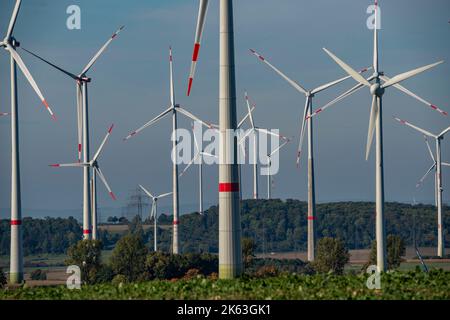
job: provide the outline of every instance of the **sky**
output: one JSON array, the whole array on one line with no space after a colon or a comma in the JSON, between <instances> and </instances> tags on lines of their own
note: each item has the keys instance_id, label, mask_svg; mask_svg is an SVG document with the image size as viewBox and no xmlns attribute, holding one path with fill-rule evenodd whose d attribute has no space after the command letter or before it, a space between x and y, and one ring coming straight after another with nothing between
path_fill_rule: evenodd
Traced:
<instances>
[{"instance_id":1,"label":"sky","mask_svg":"<svg viewBox=\"0 0 450 320\"><path fill-rule=\"evenodd\" d=\"M99 162L118 200L111 200L102 185L98 184L98 201L102 214L117 213L127 202L131 193L140 183L157 193L171 192L171 122L168 117L128 142L121 141L127 134L166 109L169 103L169 81L168 48L172 45L174 52L176 102L203 119L218 124L219 13L217 0L211 0L192 97L185 97L198 9L198 0L127 0L82 0L23 0L14 35L22 45L74 73L79 73L98 49L120 25L127 26L89 73L93 80L89 87L91 152L97 149L109 126L114 122L115 128ZM371 66L373 33L366 27L367 9L373 2L366 0L309 0L234 0L238 111L239 119L245 114L244 90L257 105L254 115L257 126L278 129L286 136L295 138L280 154L280 172L274 178L273 197L306 200L307 184L306 157L302 158L300 169L295 164L300 119L305 98L249 53L249 48L254 48L301 85L310 89L344 76L343 72L321 49L326 47L355 68ZM58 118L54 123L21 73L18 77L19 95L22 202L24 216L72 214L81 218L82 194L82 172L77 169L55 169L47 166L52 163L73 162L76 158L76 115L74 82L21 50L23 58ZM397 0L381 2L380 67L389 77L443 59L446 63L403 83L408 89L450 112L450 47L449 0ZM374 151L368 162L364 159L370 103L369 90L361 91L322 113L314 122L316 184L317 202L340 201L373 201L375 194ZM385 201L413 202L431 202L434 198L432 175L420 190L416 190L416 182L432 164L422 135L395 122L391 116L398 116L437 134L450 125L450 117L444 117L393 88L384 95ZM0 117L0 218L9 218L10 188L10 120ZM180 179L180 212L189 212L197 208L197 167ZM9 58L4 50L0 55L0 113L10 109ZM204 180L205 206L217 203L218 167L205 167ZM353 79L315 97L315 110L355 84ZM77 4L81 9L81 30L68 30L66 8ZM0 4L0 33L6 32L14 1L2 0ZM248 165L243 168L243 196L249 198L252 191L252 169ZM450 169L444 168L444 202L449 202ZM442 159L450 162L448 137L442 144ZM260 196L266 196L266 177L260 177ZM171 200L166 198L159 207L170 212ZM191 122L180 118L180 127L190 128Z\"/></svg>"}]
</instances>

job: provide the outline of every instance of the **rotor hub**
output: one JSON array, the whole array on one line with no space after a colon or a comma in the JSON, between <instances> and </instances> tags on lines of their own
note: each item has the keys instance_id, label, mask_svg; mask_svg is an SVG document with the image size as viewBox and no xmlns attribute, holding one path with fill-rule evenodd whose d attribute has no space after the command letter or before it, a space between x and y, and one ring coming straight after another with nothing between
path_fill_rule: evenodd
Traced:
<instances>
[{"instance_id":1,"label":"rotor hub","mask_svg":"<svg viewBox=\"0 0 450 320\"><path fill-rule=\"evenodd\" d=\"M380 97L384 94L385 90L385 89L381 87L379 83L374 83L376 84L371 85L370 90L371 94Z\"/></svg>"}]
</instances>

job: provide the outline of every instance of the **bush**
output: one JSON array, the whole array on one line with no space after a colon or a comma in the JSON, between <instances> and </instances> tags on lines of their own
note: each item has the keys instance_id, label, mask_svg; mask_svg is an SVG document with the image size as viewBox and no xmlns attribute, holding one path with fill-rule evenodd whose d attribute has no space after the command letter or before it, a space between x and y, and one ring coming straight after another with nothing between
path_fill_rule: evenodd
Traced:
<instances>
[{"instance_id":1,"label":"bush","mask_svg":"<svg viewBox=\"0 0 450 320\"><path fill-rule=\"evenodd\" d=\"M68 259L65 261L66 265L76 265L80 267L82 280L85 284L93 284L96 282L97 274L100 270L102 266L101 261L101 256L102 242L98 240L81 240L76 244L68 249Z\"/></svg>"},{"instance_id":2,"label":"bush","mask_svg":"<svg viewBox=\"0 0 450 320\"><path fill-rule=\"evenodd\" d=\"M326 273L331 272L337 274L342 274L345 266L348 262L350 257L348 251L348 249L344 246L344 242L342 240L328 237L326 237L319 240L316 252L317 252L315 260L312 265L315 270L320 273Z\"/></svg>"},{"instance_id":3,"label":"bush","mask_svg":"<svg viewBox=\"0 0 450 320\"><path fill-rule=\"evenodd\" d=\"M47 280L47 273L44 271L40 269L35 269L30 275L31 280Z\"/></svg>"},{"instance_id":4,"label":"bush","mask_svg":"<svg viewBox=\"0 0 450 320\"><path fill-rule=\"evenodd\" d=\"M115 276L114 277L112 280L112 284L115 285L119 285L128 283L128 280L126 276L121 274L119 274Z\"/></svg>"},{"instance_id":5,"label":"bush","mask_svg":"<svg viewBox=\"0 0 450 320\"><path fill-rule=\"evenodd\" d=\"M153 252L147 256L145 277L149 280L156 279L167 279L180 278L186 275L190 271L191 275L194 271L191 270L197 270L197 275L202 275L207 276L218 270L218 260L217 256L206 254L196 254L176 255L160 252Z\"/></svg>"},{"instance_id":6,"label":"bush","mask_svg":"<svg viewBox=\"0 0 450 320\"><path fill-rule=\"evenodd\" d=\"M242 251L244 263L244 267L247 268L250 266L252 261L255 257L254 253L256 246L254 240L250 238L243 238L242 241Z\"/></svg>"},{"instance_id":7,"label":"bush","mask_svg":"<svg viewBox=\"0 0 450 320\"><path fill-rule=\"evenodd\" d=\"M274 266L272 265L268 265L260 268L256 271L255 276L256 277L258 278L273 277L277 276L279 273L278 269Z\"/></svg>"},{"instance_id":8,"label":"bush","mask_svg":"<svg viewBox=\"0 0 450 320\"><path fill-rule=\"evenodd\" d=\"M7 283L7 279L5 274L2 269L1 267L0 270L0 289L4 288L4 287Z\"/></svg>"},{"instance_id":9,"label":"bush","mask_svg":"<svg viewBox=\"0 0 450 320\"><path fill-rule=\"evenodd\" d=\"M141 280L145 270L145 264L148 251L141 236L129 234L120 239L117 244L112 253L111 260L111 267L115 274L124 275L130 283L131 282Z\"/></svg>"},{"instance_id":10,"label":"bush","mask_svg":"<svg viewBox=\"0 0 450 320\"><path fill-rule=\"evenodd\" d=\"M111 266L106 264L102 265L98 272L97 271L95 282L98 283L107 283L112 281L114 277L114 272Z\"/></svg>"},{"instance_id":11,"label":"bush","mask_svg":"<svg viewBox=\"0 0 450 320\"><path fill-rule=\"evenodd\" d=\"M403 240L400 236L394 235L387 235L386 241L387 261L386 260L387 265L387 269L390 270L397 269L403 261L402 256L404 256L406 252L405 244ZM377 254L376 241L373 240L369 260L363 267L364 271L370 265L377 265Z\"/></svg>"},{"instance_id":12,"label":"bush","mask_svg":"<svg viewBox=\"0 0 450 320\"><path fill-rule=\"evenodd\" d=\"M184 277L184 279L188 280L191 279L198 278L200 275L201 277L200 270L196 269L197 268L192 268L187 271Z\"/></svg>"}]
</instances>

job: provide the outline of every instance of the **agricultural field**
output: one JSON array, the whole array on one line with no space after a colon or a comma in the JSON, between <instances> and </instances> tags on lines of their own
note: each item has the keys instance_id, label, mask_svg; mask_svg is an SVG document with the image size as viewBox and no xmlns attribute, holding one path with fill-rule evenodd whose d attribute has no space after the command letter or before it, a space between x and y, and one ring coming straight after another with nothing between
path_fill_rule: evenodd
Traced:
<instances>
[{"instance_id":1,"label":"agricultural field","mask_svg":"<svg viewBox=\"0 0 450 320\"><path fill-rule=\"evenodd\" d=\"M158 280L149 282L132 284L103 284L91 286L84 286L79 290L69 290L64 286L42 287L24 287L0 291L0 299L48 299L81 300L85 299L104 300L110 300L147 299L151 300L170 299L178 300L193 299L221 300L226 299L253 300L257 299L286 300L375 300L394 299L398 300L450 299L450 271L435 270L425 273L417 270L406 272L395 272L382 275L380 290L371 290L366 287L367 275L349 275L341 276L329 274L319 275L287 275L274 277L231 280L218 280L202 278L162 281Z\"/></svg>"}]
</instances>

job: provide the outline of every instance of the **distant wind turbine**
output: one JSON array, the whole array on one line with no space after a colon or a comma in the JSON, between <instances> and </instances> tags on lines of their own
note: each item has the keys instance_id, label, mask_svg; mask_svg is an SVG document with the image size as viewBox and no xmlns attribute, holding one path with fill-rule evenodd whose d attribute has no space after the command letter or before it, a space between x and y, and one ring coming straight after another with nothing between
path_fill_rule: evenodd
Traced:
<instances>
[{"instance_id":1,"label":"distant wind turbine","mask_svg":"<svg viewBox=\"0 0 450 320\"><path fill-rule=\"evenodd\" d=\"M92 223L92 230L93 240L97 240L97 226L98 228L97 219L97 210L96 206L97 202L96 197L96 177L98 176L105 186L109 194L113 200L117 200L100 168L98 163L98 159L103 149L111 134L113 128L112 124L106 135L97 151L94 155L92 159L85 162L72 163L66 164L53 164L49 166L58 168L61 167L79 167L83 168L92 169L93 173L93 178L90 182L92 185L92 204L94 204L93 210Z\"/></svg>"},{"instance_id":2,"label":"distant wind turbine","mask_svg":"<svg viewBox=\"0 0 450 320\"><path fill-rule=\"evenodd\" d=\"M209 157L218 158L217 156L209 153L204 152L203 148L200 148L194 131L193 132L193 133L195 149L194 157L192 159L187 165L183 171L181 172L180 177L184 175L187 171L194 163L198 163L199 167L199 214L202 215L204 211L203 210L203 161L204 157Z\"/></svg>"},{"instance_id":3,"label":"distant wind turbine","mask_svg":"<svg viewBox=\"0 0 450 320\"><path fill-rule=\"evenodd\" d=\"M106 50L111 43L123 29L123 25L113 34L92 58L78 76L54 64L32 52L29 50L22 48L24 50L35 57L61 72L72 79L76 81L77 107L77 118L78 140L77 150L78 154L78 161L86 163L89 161L90 156L89 137L89 124L88 91L88 85L93 79L87 76L87 74L99 58ZM84 239L90 239L93 232L91 228L92 218L92 197L93 193L91 187L92 184L90 174L89 167L84 167L83 174L83 235Z\"/></svg>"},{"instance_id":4,"label":"distant wind turbine","mask_svg":"<svg viewBox=\"0 0 450 320\"><path fill-rule=\"evenodd\" d=\"M442 162L441 157L441 142L446 134L450 131L450 127L444 130L439 134L435 135L426 130L420 128L404 120L394 117L394 119L400 123L409 127L421 133L425 136L425 139L429 153L433 161L433 164L417 184L416 187L420 186L431 171L435 170L435 196L436 204L438 212L438 244L437 255L442 258L445 254L445 248L443 232L444 227L443 224L443 213L442 208L443 204L442 199L443 186L442 179L442 165L450 167L450 163ZM428 142L427 137L429 137L435 140L436 151L435 155L434 155Z\"/></svg>"},{"instance_id":5,"label":"distant wind turbine","mask_svg":"<svg viewBox=\"0 0 450 320\"><path fill-rule=\"evenodd\" d=\"M172 194L172 192L159 195L160 196L155 196L148 191L148 190L141 185L138 186L146 193L146 195L152 199L152 205L151 209L150 218L154 218L154 251L156 252L158 251L157 246L157 223L158 217L157 208L158 200Z\"/></svg>"},{"instance_id":6,"label":"distant wind turbine","mask_svg":"<svg viewBox=\"0 0 450 320\"><path fill-rule=\"evenodd\" d=\"M363 77L351 67L331 52L324 48L324 50L335 62L355 80L358 84L328 104L328 107L350 95L363 87L368 87L372 96L372 101L369 124L366 151L366 161L369 156L374 134L376 137L376 228L377 260L377 268L379 272L386 271L386 256L384 202L384 174L383 151L382 107L382 98L386 89L392 86L398 89L428 105L433 109L438 111L442 114L448 114L442 110L420 98L399 85L399 83L413 77L434 67L442 63L442 61L412 70L398 75L392 78L388 78L381 72L379 67L378 32L378 1L376 0L375 5L374 43L373 54L373 75L367 79ZM325 107L319 109L323 113ZM317 113L310 115L312 116L316 115ZM375 82L371 83L372 79Z\"/></svg>"},{"instance_id":7,"label":"distant wind turbine","mask_svg":"<svg viewBox=\"0 0 450 320\"><path fill-rule=\"evenodd\" d=\"M172 117L172 134L176 134L178 128L177 121L177 115L180 113L190 119L199 122L210 129L213 126L204 122L179 105L175 103L174 83L173 74L173 62L172 49L169 47L170 86L170 104L168 109L136 130L132 132L126 137L123 139L126 141L132 138L146 128L151 126L171 113ZM173 247L172 251L175 255L180 253L179 246L179 233L178 235L179 217L178 174L178 165L174 158L172 162L173 168L173 220ZM177 155L177 139L173 139L172 144L172 149Z\"/></svg>"},{"instance_id":8,"label":"distant wind turbine","mask_svg":"<svg viewBox=\"0 0 450 320\"><path fill-rule=\"evenodd\" d=\"M16 49L21 45L14 37L13 33L21 5L21 0L16 1L5 37L0 43L0 48L4 48L10 55L10 72L11 94L11 154L12 155L11 162L11 237L10 266L10 283L17 284L23 282L23 263L22 240L22 232L21 228L22 222L20 174L19 135L18 107L17 70L18 66L36 93L43 104L54 120L57 120L54 114L35 81Z\"/></svg>"},{"instance_id":9,"label":"distant wind turbine","mask_svg":"<svg viewBox=\"0 0 450 320\"><path fill-rule=\"evenodd\" d=\"M350 75L322 85L312 90L307 90L296 81L292 80L281 71L273 65L265 58L254 50L250 49L251 53L273 70L299 92L305 95L306 99L305 106L304 108L300 133L299 144L297 154L297 167L299 165L302 152L302 148L306 127L308 127L308 214L307 218L308 222L308 261L313 261L315 257L315 239L314 222L316 219L316 207L315 184L314 158L313 137L313 125L311 117L313 105L313 99L315 95L339 84L352 77ZM366 72L369 68L365 68L358 73L359 74ZM320 113L322 109L319 109L314 112Z\"/></svg>"}]
</instances>

